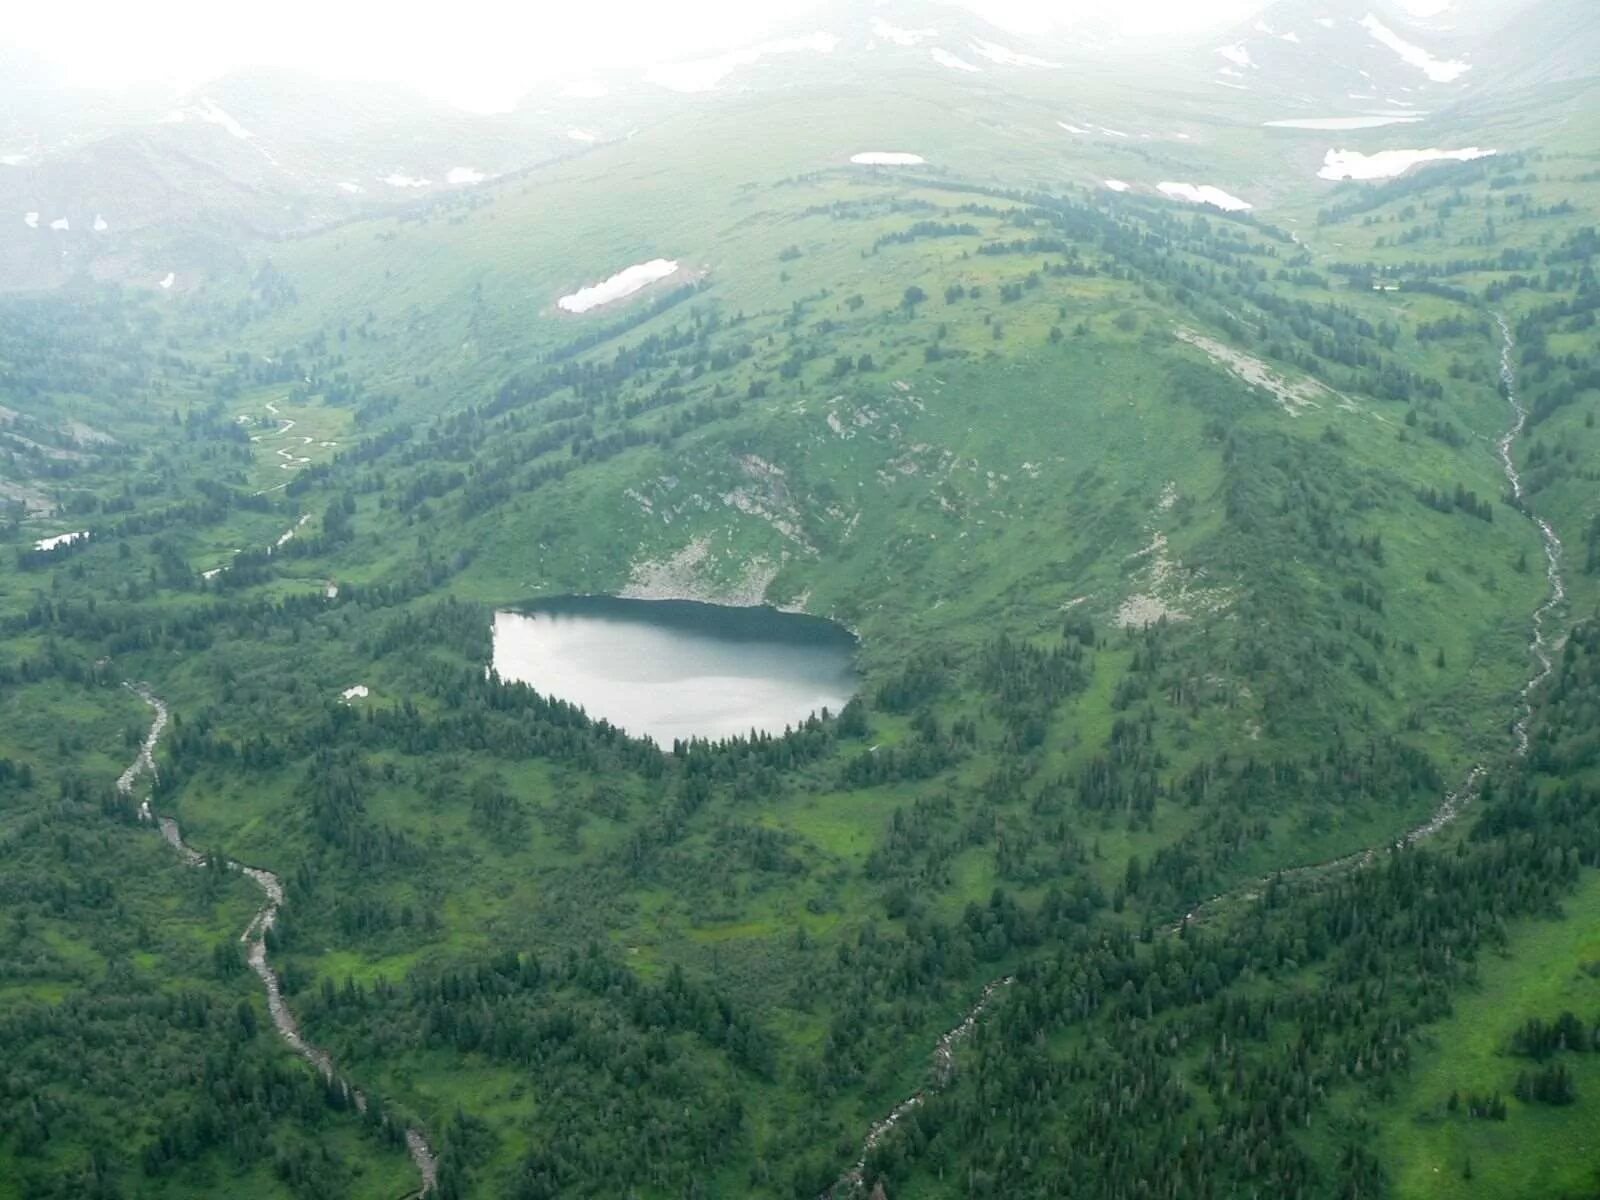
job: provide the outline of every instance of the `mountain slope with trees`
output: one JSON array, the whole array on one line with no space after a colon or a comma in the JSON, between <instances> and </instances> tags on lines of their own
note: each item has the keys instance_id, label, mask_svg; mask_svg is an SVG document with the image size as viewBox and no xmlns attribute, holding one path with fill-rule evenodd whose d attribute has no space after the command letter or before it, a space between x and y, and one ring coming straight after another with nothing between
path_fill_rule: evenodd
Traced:
<instances>
[{"instance_id":1,"label":"mountain slope with trees","mask_svg":"<svg viewBox=\"0 0 1600 1200\"><path fill-rule=\"evenodd\" d=\"M273 243L233 235L185 288L93 282L0 299L0 536L0 840L8 1059L0 1069L0 1195L400 1195L416 1184L395 1131L415 1123L440 1153L440 1196L798 1196L847 1184L870 1127L916 1091L924 1097L866 1152L860 1186L894 1195L1055 1194L1063 1177L1098 1195L1429 1195L1433 1172L1489 1196L1590 1186L1587 1164L1546 1165L1549 1148L1595 1120L1585 1036L1599 1009L1558 913L1593 907L1589 702L1596 575L1593 320L1600 145L1560 90L1479 95L1431 128L1479 119L1508 139L1494 156L1360 184L1314 178L1328 135L1377 151L1420 127L1331 135L1260 128L1272 106L1199 80L1179 123L1167 95L1041 69L1006 87L916 59L849 87L814 62L780 90L743 86L571 160ZM486 670L495 607L630 587L715 601L787 603L847 624L861 637L859 697L783 736L657 747ZM115 786L149 720L123 681L142 680L172 709L149 799L203 853L272 869L287 892L267 949L301 1027L375 1103L365 1118L279 1041L238 937L255 909L243 879L184 866ZM1560 535L1567 601L1544 618L1556 665L1534 689L1529 756L1516 756L1533 614L1551 595L1538 517ZM657 256L679 269L623 301L574 314L559 299ZM1514 418L1501 374L1503 316L1527 426L1506 445L1525 492L1513 498L1499 447ZM1228 213L1160 193L1175 178L1241 191L1257 207ZM1366 857L1443 811L1454 817L1417 845ZM920 165L851 164L864 151L916 153ZM970 1032L929 1056L986 996Z\"/></svg>"}]
</instances>

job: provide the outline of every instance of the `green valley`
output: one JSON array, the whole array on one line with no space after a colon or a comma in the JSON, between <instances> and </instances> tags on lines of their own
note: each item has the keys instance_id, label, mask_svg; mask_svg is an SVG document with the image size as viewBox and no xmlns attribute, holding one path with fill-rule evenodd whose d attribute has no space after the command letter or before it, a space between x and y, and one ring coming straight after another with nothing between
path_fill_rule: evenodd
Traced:
<instances>
[{"instance_id":1,"label":"green valley","mask_svg":"<svg viewBox=\"0 0 1600 1200\"><path fill-rule=\"evenodd\" d=\"M1104 51L995 29L964 7L843 4L669 96L614 80L590 123L576 95L526 101L509 125L411 115L418 143L509 156L491 178L325 193L328 145L207 128L248 148L277 147L285 178L141 133L142 163L208 161L241 196L25 276L0 296L0 1197L1306 1197L1591 1196L1600 1187L1600 136L1589 17L1566 0L1466 1L1439 29L1378 5L1384 21L1475 68L1414 68L1362 5L1277 3L1212 43L1174 40ZM496 670L495 614L563 596L683 601L826 617L854 636L858 692L783 732L656 742ZM1404 122L1324 132L1354 61ZM1486 152L1388 171L1405 146ZM48 180L109 168L57 149ZM1373 178L1317 177L1334 146Z\"/></svg>"}]
</instances>

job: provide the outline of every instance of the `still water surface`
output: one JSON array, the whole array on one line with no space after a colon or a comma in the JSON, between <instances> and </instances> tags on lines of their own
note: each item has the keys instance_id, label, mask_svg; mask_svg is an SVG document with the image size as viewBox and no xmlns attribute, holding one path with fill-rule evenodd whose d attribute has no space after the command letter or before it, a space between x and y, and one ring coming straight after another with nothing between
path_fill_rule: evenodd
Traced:
<instances>
[{"instance_id":1,"label":"still water surface","mask_svg":"<svg viewBox=\"0 0 1600 1200\"><path fill-rule=\"evenodd\" d=\"M859 683L853 663L857 640L842 627L823 619L762 608L735 608L689 602L626 600L607 597L575 597L540 602L494 615L493 666L504 680L525 682L542 693L582 706L591 717L603 718L634 735L652 737L665 749L676 739L729 737L757 730L777 734L825 707L836 713L854 693Z\"/></svg>"}]
</instances>

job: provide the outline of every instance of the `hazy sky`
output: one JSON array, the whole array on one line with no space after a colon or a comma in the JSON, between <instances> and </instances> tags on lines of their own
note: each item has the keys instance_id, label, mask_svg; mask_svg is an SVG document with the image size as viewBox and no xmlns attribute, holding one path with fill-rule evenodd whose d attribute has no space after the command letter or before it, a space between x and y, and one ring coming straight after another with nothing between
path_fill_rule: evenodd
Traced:
<instances>
[{"instance_id":1,"label":"hazy sky","mask_svg":"<svg viewBox=\"0 0 1600 1200\"><path fill-rule=\"evenodd\" d=\"M74 0L70 3L27 3L12 5L0 37L33 50L65 68L73 82L102 85L158 80L183 90L236 67L263 65L294 67L332 78L403 80L440 99L482 109L507 102L534 80L576 76L589 69L646 63L739 45L816 7L815 0L473 0L419 3L414 0L279 0L267 5L220 0ZM1008 28L1038 29L1085 14L1104 20L1109 9L1133 32L1192 29L1242 18L1266 0L1038 0L961 0ZM1413 6L1438 8L1449 0L1408 0Z\"/></svg>"}]
</instances>

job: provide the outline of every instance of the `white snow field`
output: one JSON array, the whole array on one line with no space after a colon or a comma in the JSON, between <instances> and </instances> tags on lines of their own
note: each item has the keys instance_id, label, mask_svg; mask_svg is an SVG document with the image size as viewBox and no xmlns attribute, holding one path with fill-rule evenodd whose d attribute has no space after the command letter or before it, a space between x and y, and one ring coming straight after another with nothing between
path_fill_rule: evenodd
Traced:
<instances>
[{"instance_id":1,"label":"white snow field","mask_svg":"<svg viewBox=\"0 0 1600 1200\"><path fill-rule=\"evenodd\" d=\"M674 273L679 265L676 261L659 258L630 266L599 283L582 288L558 299L557 306L565 312L580 314L623 298Z\"/></svg>"}]
</instances>

